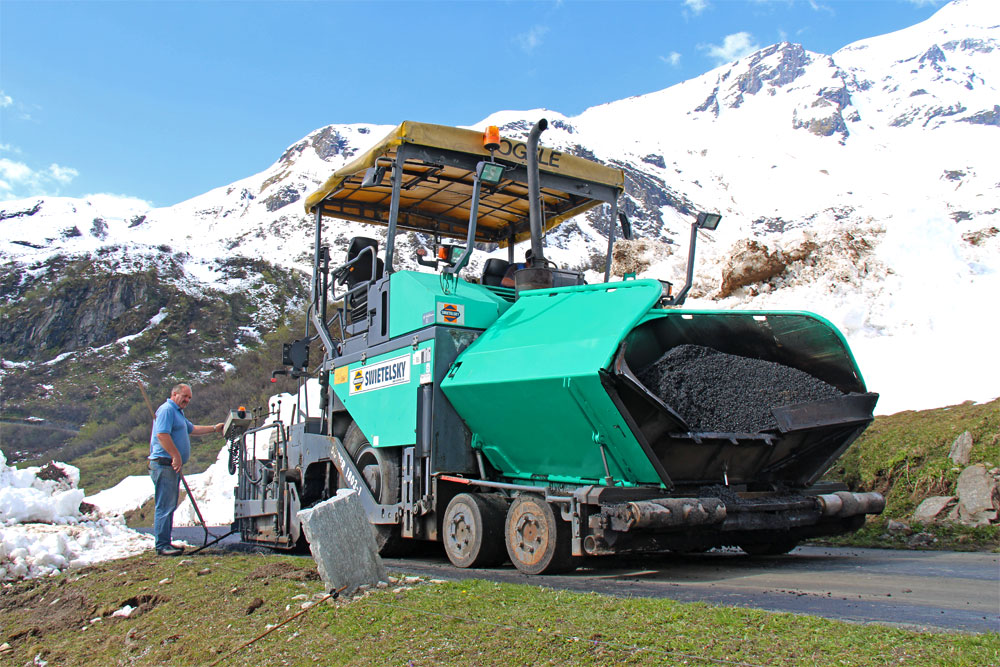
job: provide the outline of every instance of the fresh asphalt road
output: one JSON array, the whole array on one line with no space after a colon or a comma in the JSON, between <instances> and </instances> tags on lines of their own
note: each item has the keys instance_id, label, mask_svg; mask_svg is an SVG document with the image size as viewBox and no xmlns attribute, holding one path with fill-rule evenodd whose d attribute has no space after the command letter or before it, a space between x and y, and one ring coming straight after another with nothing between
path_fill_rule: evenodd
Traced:
<instances>
[{"instance_id":1,"label":"fresh asphalt road","mask_svg":"<svg viewBox=\"0 0 1000 667\"><path fill-rule=\"evenodd\" d=\"M784 556L751 558L736 550L695 555L588 559L580 569L569 575L526 577L510 565L495 569L460 569L452 567L442 552L435 551L416 558L384 560L389 571L457 580L474 578L628 597L667 598L685 602L695 601L820 616L839 620L969 632L1000 632L1000 554L817 547L803 546ZM175 528L174 537L196 546L203 543L204 531L200 528ZM237 549L234 536L219 545ZM228 528L212 528L214 534L223 535Z\"/></svg>"}]
</instances>

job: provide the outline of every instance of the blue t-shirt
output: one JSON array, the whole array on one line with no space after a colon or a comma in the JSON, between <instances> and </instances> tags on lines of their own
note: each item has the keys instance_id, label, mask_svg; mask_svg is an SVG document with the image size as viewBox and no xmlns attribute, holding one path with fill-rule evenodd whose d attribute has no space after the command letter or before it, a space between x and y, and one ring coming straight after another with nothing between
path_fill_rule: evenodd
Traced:
<instances>
[{"instance_id":1,"label":"blue t-shirt","mask_svg":"<svg viewBox=\"0 0 1000 667\"><path fill-rule=\"evenodd\" d=\"M190 454L190 441L189 434L194 430L194 425L186 418L178 405L171 399L167 399L156 411L150 442L150 459L172 457L162 446L156 434L162 433L170 435L182 458L182 463L186 463Z\"/></svg>"}]
</instances>

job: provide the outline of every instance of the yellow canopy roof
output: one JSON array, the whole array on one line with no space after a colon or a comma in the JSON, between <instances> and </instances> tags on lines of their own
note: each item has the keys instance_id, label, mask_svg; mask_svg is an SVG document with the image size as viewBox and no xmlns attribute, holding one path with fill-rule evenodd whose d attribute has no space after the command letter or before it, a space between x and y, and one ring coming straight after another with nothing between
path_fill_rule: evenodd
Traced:
<instances>
[{"instance_id":1,"label":"yellow canopy roof","mask_svg":"<svg viewBox=\"0 0 1000 667\"><path fill-rule=\"evenodd\" d=\"M308 196L305 203L306 211L313 215L319 206L324 216L387 226L392 189L389 168L381 185L361 188L366 169L378 165L389 166L403 146L405 159L397 228L438 234L444 237L466 238L476 163L491 156L483 146L483 133L471 130L407 121L397 127L368 151L335 172L319 189ZM545 230L616 197L624 188L624 174L621 170L541 146L539 158L541 192ZM509 168L497 186L481 185L476 240L505 245L512 232L516 242L530 238L529 213L526 178L526 147L523 143L501 137L500 147L494 152L494 159Z\"/></svg>"}]
</instances>

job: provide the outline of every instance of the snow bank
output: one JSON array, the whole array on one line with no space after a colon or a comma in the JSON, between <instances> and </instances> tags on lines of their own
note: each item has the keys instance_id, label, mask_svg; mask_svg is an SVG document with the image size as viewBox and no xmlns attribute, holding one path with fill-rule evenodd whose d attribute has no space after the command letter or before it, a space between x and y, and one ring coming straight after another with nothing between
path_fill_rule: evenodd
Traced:
<instances>
[{"instance_id":1,"label":"snow bank","mask_svg":"<svg viewBox=\"0 0 1000 667\"><path fill-rule=\"evenodd\" d=\"M138 475L126 477L114 487L85 498L85 501L95 506L106 515L124 514L125 512L139 508L154 497L154 487L150 475Z\"/></svg>"},{"instance_id":2,"label":"snow bank","mask_svg":"<svg viewBox=\"0 0 1000 667\"><path fill-rule=\"evenodd\" d=\"M186 476L189 488L207 525L212 526L227 526L233 522L234 514L234 488L237 483L237 477L228 473L229 444L221 448L216 461L203 473ZM174 526L196 526L200 524L191 502L186 496L174 512Z\"/></svg>"},{"instance_id":3,"label":"snow bank","mask_svg":"<svg viewBox=\"0 0 1000 667\"><path fill-rule=\"evenodd\" d=\"M77 488L79 481L79 469L65 463L52 463L46 466L20 469L8 466L5 454L0 449L0 581L59 574L63 570L136 554L153 547L153 539L127 528L122 518L80 514L80 505L84 498L84 491Z\"/></svg>"}]
</instances>

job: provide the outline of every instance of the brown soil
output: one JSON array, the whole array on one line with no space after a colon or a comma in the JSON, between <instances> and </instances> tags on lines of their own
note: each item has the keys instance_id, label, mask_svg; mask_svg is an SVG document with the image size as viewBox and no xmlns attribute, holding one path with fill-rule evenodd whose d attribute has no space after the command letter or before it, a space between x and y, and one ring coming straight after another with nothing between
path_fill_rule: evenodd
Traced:
<instances>
[{"instance_id":1,"label":"brown soil","mask_svg":"<svg viewBox=\"0 0 1000 667\"><path fill-rule=\"evenodd\" d=\"M44 480L63 481L69 484L69 479L66 473L61 467L57 466L50 462L50 463L41 468L36 474L36 478Z\"/></svg>"},{"instance_id":2,"label":"brown soil","mask_svg":"<svg viewBox=\"0 0 1000 667\"><path fill-rule=\"evenodd\" d=\"M29 636L42 637L51 632L74 629L87 625L96 614L97 608L87 596L81 593L51 588L44 593L37 590L9 596L14 599L4 600L4 609L16 606L30 611L25 627L9 637L7 641L14 641Z\"/></svg>"},{"instance_id":3,"label":"brown soil","mask_svg":"<svg viewBox=\"0 0 1000 667\"><path fill-rule=\"evenodd\" d=\"M314 581L320 579L319 575L314 564L309 567L290 568L288 565L280 563L271 563L257 568L246 576L250 579L282 579L298 581Z\"/></svg>"}]
</instances>

